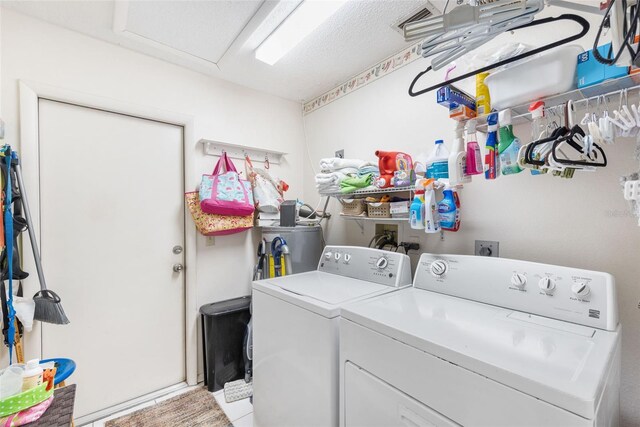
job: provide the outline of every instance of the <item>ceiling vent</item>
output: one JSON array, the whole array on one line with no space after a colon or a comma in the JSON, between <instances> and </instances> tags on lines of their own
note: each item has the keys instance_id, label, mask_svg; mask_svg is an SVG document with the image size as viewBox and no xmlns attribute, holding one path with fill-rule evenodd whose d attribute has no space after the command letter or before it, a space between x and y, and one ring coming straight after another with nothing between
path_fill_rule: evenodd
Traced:
<instances>
[{"instance_id":1,"label":"ceiling vent","mask_svg":"<svg viewBox=\"0 0 640 427\"><path fill-rule=\"evenodd\" d=\"M405 25L413 22L428 18L435 15L439 15L440 13L438 9L434 7L431 3L427 2L426 4L414 10L410 13L402 17L390 26L397 32L403 35L403 30Z\"/></svg>"}]
</instances>

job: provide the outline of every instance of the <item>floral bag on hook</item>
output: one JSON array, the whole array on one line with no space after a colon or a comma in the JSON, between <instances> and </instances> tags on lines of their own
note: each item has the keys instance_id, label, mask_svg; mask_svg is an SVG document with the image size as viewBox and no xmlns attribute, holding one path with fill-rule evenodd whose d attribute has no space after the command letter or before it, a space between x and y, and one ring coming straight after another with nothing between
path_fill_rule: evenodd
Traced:
<instances>
[{"instance_id":1,"label":"floral bag on hook","mask_svg":"<svg viewBox=\"0 0 640 427\"><path fill-rule=\"evenodd\" d=\"M284 201L282 193L288 189L288 185L283 181L273 179L267 171L259 168L254 167L249 157L245 155L245 167L248 179L252 185L256 208L259 212L270 213L275 213L279 212L280 205ZM268 159L265 159L265 168L268 168Z\"/></svg>"},{"instance_id":2,"label":"floral bag on hook","mask_svg":"<svg viewBox=\"0 0 640 427\"><path fill-rule=\"evenodd\" d=\"M251 185L248 181L241 179L233 163L224 151L211 175L203 175L200 186L199 195L201 208L204 213L233 216L248 216L253 214L254 210L254 205Z\"/></svg>"}]
</instances>

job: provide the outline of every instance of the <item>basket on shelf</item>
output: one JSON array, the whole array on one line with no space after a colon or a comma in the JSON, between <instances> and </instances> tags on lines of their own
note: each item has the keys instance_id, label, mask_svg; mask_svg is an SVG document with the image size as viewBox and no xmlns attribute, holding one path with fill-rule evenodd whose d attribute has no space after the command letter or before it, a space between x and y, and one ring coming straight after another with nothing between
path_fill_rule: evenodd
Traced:
<instances>
[{"instance_id":1,"label":"basket on shelf","mask_svg":"<svg viewBox=\"0 0 640 427\"><path fill-rule=\"evenodd\" d=\"M408 201L401 201L397 202L390 202L390 212L392 218L409 218L410 205Z\"/></svg>"},{"instance_id":2,"label":"basket on shelf","mask_svg":"<svg viewBox=\"0 0 640 427\"><path fill-rule=\"evenodd\" d=\"M390 203L386 202L376 203L371 202L367 204L367 211L368 217L375 218L391 218Z\"/></svg>"},{"instance_id":3,"label":"basket on shelf","mask_svg":"<svg viewBox=\"0 0 640 427\"><path fill-rule=\"evenodd\" d=\"M363 199L341 199L342 208L341 215L346 216L364 216L366 208L365 203Z\"/></svg>"}]
</instances>

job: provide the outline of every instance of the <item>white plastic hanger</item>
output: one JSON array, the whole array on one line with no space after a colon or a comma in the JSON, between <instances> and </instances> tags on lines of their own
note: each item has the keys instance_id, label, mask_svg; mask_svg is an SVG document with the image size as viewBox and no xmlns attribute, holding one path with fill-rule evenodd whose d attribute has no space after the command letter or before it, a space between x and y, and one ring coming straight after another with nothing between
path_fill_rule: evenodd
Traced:
<instances>
[{"instance_id":1,"label":"white plastic hanger","mask_svg":"<svg viewBox=\"0 0 640 427\"><path fill-rule=\"evenodd\" d=\"M536 14L544 8L544 0L497 0L490 2L481 2L470 0L447 13L448 0L445 6L445 11L442 15L433 17L407 24L404 29L405 40L409 41L427 37L422 44L422 57L428 57L441 54L432 60L431 66L435 70L440 69L454 60L473 50L502 33L531 22Z\"/></svg>"}]
</instances>

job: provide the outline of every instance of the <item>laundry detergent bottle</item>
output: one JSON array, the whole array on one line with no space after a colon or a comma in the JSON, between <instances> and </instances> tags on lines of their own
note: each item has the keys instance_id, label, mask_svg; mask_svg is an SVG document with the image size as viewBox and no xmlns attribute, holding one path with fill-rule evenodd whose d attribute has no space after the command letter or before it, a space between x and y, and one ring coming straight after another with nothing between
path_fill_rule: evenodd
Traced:
<instances>
[{"instance_id":1,"label":"laundry detergent bottle","mask_svg":"<svg viewBox=\"0 0 640 427\"><path fill-rule=\"evenodd\" d=\"M458 231L460 226L460 206L459 199L456 192L450 186L446 186L443 192L443 199L438 204L438 211L440 222L440 226L443 230L452 231Z\"/></svg>"},{"instance_id":2,"label":"laundry detergent bottle","mask_svg":"<svg viewBox=\"0 0 640 427\"><path fill-rule=\"evenodd\" d=\"M449 178L450 185L453 187L471 182L471 175L468 175L466 171L466 162L467 154L464 147L464 138L463 140L464 127L461 122L457 122L455 133L455 138L453 144L451 153L449 156L448 164Z\"/></svg>"},{"instance_id":3,"label":"laundry detergent bottle","mask_svg":"<svg viewBox=\"0 0 640 427\"><path fill-rule=\"evenodd\" d=\"M500 173L500 169L498 151L498 112L491 112L487 118L487 123L488 133L486 143L486 147L485 164L486 168L485 173L485 178L489 180L496 179Z\"/></svg>"},{"instance_id":4,"label":"laundry detergent bottle","mask_svg":"<svg viewBox=\"0 0 640 427\"><path fill-rule=\"evenodd\" d=\"M449 169L448 162L450 153L444 144L444 140L435 140L435 148L427 159L426 166L426 177L436 179L449 179Z\"/></svg>"},{"instance_id":5,"label":"laundry detergent bottle","mask_svg":"<svg viewBox=\"0 0 640 427\"><path fill-rule=\"evenodd\" d=\"M424 191L424 179L418 179L415 185L415 194L414 199L410 207L410 227L413 229L424 229L424 214L425 210Z\"/></svg>"},{"instance_id":6,"label":"laundry detergent bottle","mask_svg":"<svg viewBox=\"0 0 640 427\"><path fill-rule=\"evenodd\" d=\"M503 175L516 174L522 172L523 169L519 165L518 160L518 156L521 145L520 139L514 135L511 117L511 109L506 109L499 112L499 140L498 151L499 155L501 172Z\"/></svg>"},{"instance_id":7,"label":"laundry detergent bottle","mask_svg":"<svg viewBox=\"0 0 640 427\"><path fill-rule=\"evenodd\" d=\"M467 120L466 129L467 148L466 169L466 173L469 175L475 175L483 173L482 153L479 145L477 141L476 128L476 119Z\"/></svg>"}]
</instances>

